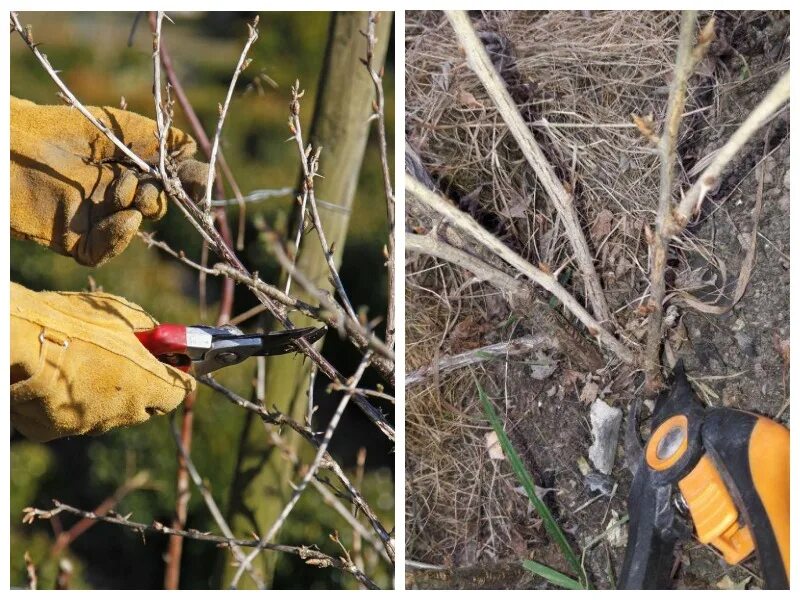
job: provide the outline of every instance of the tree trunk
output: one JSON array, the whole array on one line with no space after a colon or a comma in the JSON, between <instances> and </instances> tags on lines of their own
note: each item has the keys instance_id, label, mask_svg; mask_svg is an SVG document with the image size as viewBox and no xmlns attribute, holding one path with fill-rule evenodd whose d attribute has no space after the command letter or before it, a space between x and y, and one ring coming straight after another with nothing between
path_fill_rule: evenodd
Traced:
<instances>
[{"instance_id":1,"label":"tree trunk","mask_svg":"<svg viewBox=\"0 0 800 600\"><path fill-rule=\"evenodd\" d=\"M367 29L367 12L333 13L331 20L324 64L310 134L304 137L316 148L321 146L320 173L323 177L315 179L315 196L344 210L335 210L319 206L320 216L328 242L333 246L337 268L340 263L349 224L349 219L369 132L369 123L374 95L373 83L360 59L366 57L366 40L359 32ZM292 494L288 481L294 477L289 464L269 443L261 421L249 415L244 428L231 495L229 522L236 537L249 537L251 532L266 533ZM311 363L296 354L269 358L265 389L266 403L302 422L305 418ZM310 230L303 238L297 262L297 267L321 288L330 290L329 273L316 232ZM392 23L392 13L383 13L376 29L378 39L373 68L381 68L387 51ZM263 552L253 564L262 573L266 586L271 586L276 559L275 553ZM295 326L301 327L319 324L299 315L292 315ZM225 564L222 584L226 586L236 568ZM294 285L292 293L302 300L314 301ZM253 586L246 574L240 581L240 587ZM291 436L295 445L299 438Z\"/></svg>"}]
</instances>

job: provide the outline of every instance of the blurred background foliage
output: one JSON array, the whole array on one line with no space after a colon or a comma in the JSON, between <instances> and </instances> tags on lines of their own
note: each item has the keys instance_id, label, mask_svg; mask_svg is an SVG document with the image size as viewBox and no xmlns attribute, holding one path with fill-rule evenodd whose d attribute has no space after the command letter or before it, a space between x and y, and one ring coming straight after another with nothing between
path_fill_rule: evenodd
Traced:
<instances>
[{"instance_id":1,"label":"blurred background foliage","mask_svg":"<svg viewBox=\"0 0 800 600\"><path fill-rule=\"evenodd\" d=\"M28 526L21 523L21 510L28 505L48 509L51 497L91 511L137 474L147 472L147 484L127 494L114 510L140 522L171 522L175 500L176 450L166 416L136 428L119 430L97 437L80 437L36 445L13 433L11 443L11 584L26 585L24 553L29 552L38 569L40 590L54 587L59 559L67 557L72 565L71 588L161 588L167 537L140 534L105 524L96 524L56 557L51 549L61 527L66 530L77 521L69 516ZM296 185L300 162L286 128L291 85L297 78L306 91L301 114L306 133L310 126L330 17L329 13L261 13L260 36L250 55L254 61L242 75L223 133L222 147L243 192ZM129 110L153 117L151 35L144 13L131 35L136 13L27 13L19 15L67 84L86 105L120 105L123 96ZM209 279L206 315L201 312L197 274L135 238L125 253L98 269L88 269L31 242L11 240L11 279L35 290L86 290L93 283L141 305L160 321L214 323L220 282ZM252 13L169 13L175 23L164 23L164 40L187 93L208 133L216 124L218 102L223 101ZM366 151L340 275L354 305L365 307L370 318L385 314L386 278L382 255L387 226L375 132ZM225 513L244 416L241 410L201 386L196 406L192 457ZM359 447L367 448L363 493L388 530L394 526L394 456L391 445L352 406L333 439L331 451L352 476ZM346 548L352 546L352 531L309 487L280 534L280 541L291 544L316 544L331 555L341 552L327 536L337 529ZM22 42L11 36L11 94L40 103L58 103L54 85ZM281 557L276 574L275 587L304 588L356 587L353 579L333 570L314 569L291 557ZM181 575L181 588L209 588L222 551L207 542L185 541ZM161 221L144 227L196 260L200 256L201 238L175 209ZM248 204L248 222L260 213L278 230L285 230L292 206L291 197ZM246 248L239 255L266 280L277 280L278 267L262 252L253 229L248 224ZM334 336L328 336L323 352L345 375L354 371L360 356ZM241 394L249 396L255 365L253 361L219 372L218 380ZM394 145L393 44L391 40L384 81L390 154ZM203 531L217 530L200 497L193 488L187 526ZM315 426L322 430L339 394L328 393L322 380L314 394L320 408ZM389 567L369 568L376 558L368 544L364 551L367 570L382 588L391 585ZM235 315L257 304L246 289L237 287ZM174 124L191 131L177 106ZM239 220L236 207L227 215L234 232ZM373 387L378 377L368 373L362 383ZM324 149L320 172L326 172ZM392 405L380 407L391 415Z\"/></svg>"}]
</instances>

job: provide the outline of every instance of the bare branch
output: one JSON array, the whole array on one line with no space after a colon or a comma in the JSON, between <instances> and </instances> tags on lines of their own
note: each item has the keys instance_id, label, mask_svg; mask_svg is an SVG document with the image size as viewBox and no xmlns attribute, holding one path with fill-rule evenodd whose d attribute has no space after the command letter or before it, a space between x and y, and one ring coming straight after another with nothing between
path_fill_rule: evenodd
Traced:
<instances>
[{"instance_id":1,"label":"bare branch","mask_svg":"<svg viewBox=\"0 0 800 600\"><path fill-rule=\"evenodd\" d=\"M334 253L328 244L319 214L314 191L314 178L318 176L319 156L322 148L318 148L314 152L310 145L306 148L303 141L300 120L300 100L305 92L299 89L299 81L296 81L292 88L292 101L290 105L290 111L289 126L297 145L300 156L304 177L302 190L304 201L307 198L311 216L321 245L322 251L330 272L333 285L341 300L346 312L356 322L358 318L350 303L333 259Z\"/></svg>"},{"instance_id":2,"label":"bare branch","mask_svg":"<svg viewBox=\"0 0 800 600\"><path fill-rule=\"evenodd\" d=\"M429 235L406 233L406 249L413 252L418 252L439 258L467 270L480 280L490 284L508 296L509 302L529 314L535 305L537 310L535 320L537 325L541 325L562 353L584 369L591 371L595 371L603 367L605 362L597 346L580 333L560 312L535 295L529 283L524 279L517 279L499 268L449 243Z\"/></svg>"},{"instance_id":3,"label":"bare branch","mask_svg":"<svg viewBox=\"0 0 800 600\"><path fill-rule=\"evenodd\" d=\"M491 360L504 359L509 356L524 354L537 350L551 348L558 344L551 336L542 334L523 336L508 341L485 346L459 354L441 357L435 363L408 373L405 380L406 386L410 386L422 383L435 374L444 374L468 366Z\"/></svg>"},{"instance_id":4,"label":"bare branch","mask_svg":"<svg viewBox=\"0 0 800 600\"><path fill-rule=\"evenodd\" d=\"M226 538L234 538L234 535L217 505L211 493L208 489L203 481L181 439L181 434L178 430L175 421L174 412L171 418L171 430L177 447L192 481L200 492L209 511L220 530ZM264 585L260 577L254 570L250 564L245 568L255 584L260 588ZM230 549L236 560L241 562L246 558L240 547L235 545L231 545Z\"/></svg>"},{"instance_id":5,"label":"bare branch","mask_svg":"<svg viewBox=\"0 0 800 600\"><path fill-rule=\"evenodd\" d=\"M263 537L258 547L241 562L231 582L231 587L236 587L245 569L249 568L253 559L258 555L265 543L273 539L284 523L295 506L311 480L316 474L324 457L327 453L327 449L333 434L353 394L352 391L344 394L328 425L323 438L317 449L314 459L299 484L294 487L292 495L274 523ZM369 351L362 359L355 373L351 379L353 385L357 384L369 364L370 355Z\"/></svg>"},{"instance_id":6,"label":"bare branch","mask_svg":"<svg viewBox=\"0 0 800 600\"><path fill-rule=\"evenodd\" d=\"M46 510L28 507L23 510L23 523L29 524L38 519L47 520L61 513L68 513L81 517L128 528L142 535L149 532L213 543L222 546L256 547L260 542L256 539L250 540L236 539L207 533L192 529L184 530L173 529L157 521L149 525L133 521L127 517L114 513L100 515L82 510L53 499L54 509ZM346 558L336 558L311 548L303 546L292 546L281 544L267 544L264 549L281 552L299 557L307 564L321 568L334 568L351 574L360 582L370 589L379 589L377 585Z\"/></svg>"},{"instance_id":7,"label":"bare branch","mask_svg":"<svg viewBox=\"0 0 800 600\"><path fill-rule=\"evenodd\" d=\"M234 404L254 413L266 423L278 426L286 426L290 428L311 444L318 448L319 443L314 433L308 428L302 425L278 411L271 411L243 398L208 376L202 376L199 381L217 391ZM394 558L394 542L359 491L355 488L339 465L327 452L321 461L321 467L331 469L347 490L358 509L362 511L381 540L389 556Z\"/></svg>"},{"instance_id":8,"label":"bare branch","mask_svg":"<svg viewBox=\"0 0 800 600\"><path fill-rule=\"evenodd\" d=\"M366 35L367 47L365 65L374 85L376 98L373 117L377 122L380 156L387 210L388 234L386 249L386 261L388 281L388 295L386 329L385 342L389 348L393 348L395 332L395 314L394 310L395 292L395 268L396 264L394 235L395 227L395 200L392 185L392 178L389 165L385 121L385 101L382 82L383 68L380 73L375 71L372 64L377 40L375 32L377 21L380 17L380 13L370 11L368 18L368 25Z\"/></svg>"},{"instance_id":9,"label":"bare branch","mask_svg":"<svg viewBox=\"0 0 800 600\"><path fill-rule=\"evenodd\" d=\"M411 176L406 173L405 184L407 192L448 219L457 227L470 234L473 238L528 278L552 294L574 315L586 326L589 332L605 345L623 362L632 364L636 361L630 349L617 339L587 312L585 308L562 286L552 274L536 268L487 231L470 216L449 203L440 196L427 188Z\"/></svg>"},{"instance_id":10,"label":"bare branch","mask_svg":"<svg viewBox=\"0 0 800 600\"><path fill-rule=\"evenodd\" d=\"M576 262L581 272L596 320L610 325L612 318L599 277L595 269L593 257L581 228L573 197L567 191L531 133L499 74L495 70L483 45L477 36L466 13L462 11L445 11L458 39L466 54L468 64L481 81L520 147L523 154L534 171L560 216L573 250Z\"/></svg>"},{"instance_id":11,"label":"bare branch","mask_svg":"<svg viewBox=\"0 0 800 600\"><path fill-rule=\"evenodd\" d=\"M23 28L18 19L17 13L11 11L10 16L12 28L18 33L59 89L64 99L75 108L100 131L128 158L145 173L155 174L155 169L140 158L131 150L104 124L95 117L86 107L82 105L63 82L51 65L46 55L40 52L38 45L34 43L30 31Z\"/></svg>"},{"instance_id":12,"label":"bare branch","mask_svg":"<svg viewBox=\"0 0 800 600\"><path fill-rule=\"evenodd\" d=\"M246 58L251 46L258 39L258 31L257 27L259 19L257 14L253 20L252 24L248 24L249 35L238 61L232 77L224 103L221 105L219 117L211 148L210 161L205 196L202 206L205 211L209 211L211 207L211 198L213 185L216 172L216 165L217 155L221 133L236 83L240 74L249 65L250 59Z\"/></svg>"},{"instance_id":13,"label":"bare branch","mask_svg":"<svg viewBox=\"0 0 800 600\"><path fill-rule=\"evenodd\" d=\"M684 229L694 215L698 214L705 195L716 187L723 172L730 162L753 135L774 116L777 110L789 99L790 89L790 75L788 70L780 78L765 97L748 116L720 150L715 155L713 160L698 178L673 213L673 220L674 226L669 233L674 236Z\"/></svg>"},{"instance_id":14,"label":"bare branch","mask_svg":"<svg viewBox=\"0 0 800 600\"><path fill-rule=\"evenodd\" d=\"M318 474L310 482L320 494L324 502L333 508L353 529L355 534L367 539L375 550L384 560L391 562L380 540L361 523L344 505L334 492L330 491ZM292 447L276 432L268 427L268 433L273 444L280 448L284 454L292 463L296 467L300 465L300 459Z\"/></svg>"},{"instance_id":15,"label":"bare branch","mask_svg":"<svg viewBox=\"0 0 800 600\"><path fill-rule=\"evenodd\" d=\"M648 389L655 391L661 387L660 363L659 359L662 334L666 260L672 216L674 172L677 155L677 142L685 104L688 81L693 67L692 48L694 41L697 15L696 11L682 11L681 22L676 62L670 89L665 127L659 142L660 164L660 183L659 200L655 223L655 234L651 248L652 252L652 262L650 272L650 307L652 311L649 317L647 339L644 356L644 366L647 377Z\"/></svg>"},{"instance_id":16,"label":"bare branch","mask_svg":"<svg viewBox=\"0 0 800 600\"><path fill-rule=\"evenodd\" d=\"M307 289L320 304L319 308L287 295L277 288L259 279L257 275L246 276L227 265L221 264L215 265L215 272L230 278L268 296L278 302L324 323L334 329L341 331L342 327L354 345L361 351L372 350L383 355L380 357L372 356L374 366L388 381L394 382L394 356L391 350L371 332L366 330L361 324L344 317L341 307L312 284L299 272L292 267L288 258L281 250L275 252L283 266L291 267L297 281L310 284Z\"/></svg>"}]
</instances>

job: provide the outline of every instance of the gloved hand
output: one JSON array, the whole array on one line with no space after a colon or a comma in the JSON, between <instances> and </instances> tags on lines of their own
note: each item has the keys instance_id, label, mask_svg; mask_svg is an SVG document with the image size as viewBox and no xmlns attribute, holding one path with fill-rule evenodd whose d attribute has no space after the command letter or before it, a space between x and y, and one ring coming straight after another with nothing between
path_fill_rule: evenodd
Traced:
<instances>
[{"instance_id":1,"label":"gloved hand","mask_svg":"<svg viewBox=\"0 0 800 600\"><path fill-rule=\"evenodd\" d=\"M191 376L158 361L137 339L133 332L155 327L158 323L140 307L119 297L102 293L34 292L11 282L11 417L13 425L27 437L37 441L45 441L70 435L100 433L116 427L134 425L148 420L150 416L171 412L194 389L195 381Z\"/></svg>"},{"instance_id":2,"label":"gloved hand","mask_svg":"<svg viewBox=\"0 0 800 600\"><path fill-rule=\"evenodd\" d=\"M124 155L75 108L67 106L43 106L11 97L11 231L17 237L34 240L85 265L97 266L122 252L139 228L142 218L160 219L166 211L167 200L158 181L124 165ZM156 164L158 160L157 126L154 121L131 112L107 107L89 107L90 111L147 163ZM191 158L197 150L193 138L173 127L168 134L167 147L177 166L177 173L189 194L201 194L205 187L208 165Z\"/></svg>"}]
</instances>

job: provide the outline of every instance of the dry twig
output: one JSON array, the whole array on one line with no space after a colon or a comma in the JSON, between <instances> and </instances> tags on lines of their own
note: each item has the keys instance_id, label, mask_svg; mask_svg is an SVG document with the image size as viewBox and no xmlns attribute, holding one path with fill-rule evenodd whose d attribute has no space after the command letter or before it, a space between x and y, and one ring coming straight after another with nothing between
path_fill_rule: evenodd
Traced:
<instances>
[{"instance_id":1,"label":"dry twig","mask_svg":"<svg viewBox=\"0 0 800 600\"><path fill-rule=\"evenodd\" d=\"M253 560L261 550L264 544L272 540L283 525L311 480L316 474L324 457L327 453L327 448L347 405L353 395L353 391L349 391L343 395L336 410L329 423L322 440L319 444L315 457L299 484L294 487L292 495L274 523L270 528L266 535L262 537L260 545L241 562L231 582L231 587L235 588L245 569L249 568ZM357 385L370 361L370 353L366 352L356 372L351 379L353 385Z\"/></svg>"},{"instance_id":2,"label":"dry twig","mask_svg":"<svg viewBox=\"0 0 800 600\"><path fill-rule=\"evenodd\" d=\"M383 88L383 68L379 74L372 67L376 42L375 26L381 14L374 12L370 12L368 18L368 26L365 35L367 46L365 65L374 84L376 97L373 117L377 122L381 165L386 202L388 229L388 233L386 249L386 261L388 280L388 295L385 342L389 348L393 348L395 332L395 242L394 238L395 224L395 201L391 173L389 165L385 121L385 102Z\"/></svg>"},{"instance_id":3,"label":"dry twig","mask_svg":"<svg viewBox=\"0 0 800 600\"><path fill-rule=\"evenodd\" d=\"M623 362L633 364L635 359L631 350L617 339L586 311L584 307L568 292L563 288L552 274L534 267L478 224L472 217L453 206L406 173L405 180L406 190L413 196L448 219L456 226L469 234L476 240L528 278L552 294L574 315L584 324L592 335L596 337Z\"/></svg>"},{"instance_id":4,"label":"dry twig","mask_svg":"<svg viewBox=\"0 0 800 600\"><path fill-rule=\"evenodd\" d=\"M23 523L30 524L37 519L47 520L64 512L84 518L125 527L134 531L143 536L147 531L170 536L175 536L213 543L223 547L228 546L254 547L260 544L259 540L248 540L229 538L192 529L184 530L173 529L157 521L149 525L133 521L127 517L114 513L100 515L85 511L53 499L54 509L46 510L28 507L23 510ZM297 556L307 564L321 568L334 568L351 574L361 583L370 589L379 589L377 585L354 565L345 558L336 558L306 546L293 546L281 544L266 544L265 549Z\"/></svg>"},{"instance_id":5,"label":"dry twig","mask_svg":"<svg viewBox=\"0 0 800 600\"><path fill-rule=\"evenodd\" d=\"M271 411L243 398L208 376L203 376L198 380L221 394L231 402L257 415L263 422L278 426L287 426L316 448L320 447L319 442L311 429L302 425L278 411ZM365 515L384 546L389 556L394 556L394 542L359 491L355 488L339 465L329 454L325 453L321 461L321 467L331 469L346 489L355 504Z\"/></svg>"},{"instance_id":6,"label":"dry twig","mask_svg":"<svg viewBox=\"0 0 800 600\"><path fill-rule=\"evenodd\" d=\"M677 156L677 142L685 103L688 81L694 63L692 59L692 46L694 42L697 11L684 11L682 15L678 51L670 91L665 128L659 142L660 164L660 191L655 223L655 235L652 245L652 263L650 271L651 294L650 305L652 311L649 318L647 339L644 357L644 366L648 379L648 389L656 390L661 387L660 362L659 358L662 333L666 259L669 240L667 233L670 229L674 173Z\"/></svg>"},{"instance_id":7,"label":"dry twig","mask_svg":"<svg viewBox=\"0 0 800 600\"><path fill-rule=\"evenodd\" d=\"M483 84L520 147L529 164L533 168L562 220L585 284L596 320L609 326L612 322L611 315L600 280L594 266L594 259L582 231L573 197L566 190L563 182L559 181L554 170L531 133L500 76L495 69L483 45L476 34L465 11L445 11L466 54L467 62Z\"/></svg>"},{"instance_id":8,"label":"dry twig","mask_svg":"<svg viewBox=\"0 0 800 600\"><path fill-rule=\"evenodd\" d=\"M258 39L258 31L257 26L260 18L256 14L252 23L248 24L249 35L239 58L232 77L224 103L220 105L219 116L211 148L208 175L206 187L206 194L201 207L206 211L210 211L211 205L211 197L214 180L216 173L217 154L219 147L221 133L236 83L241 72L246 69L250 62L247 56L251 46Z\"/></svg>"}]
</instances>

